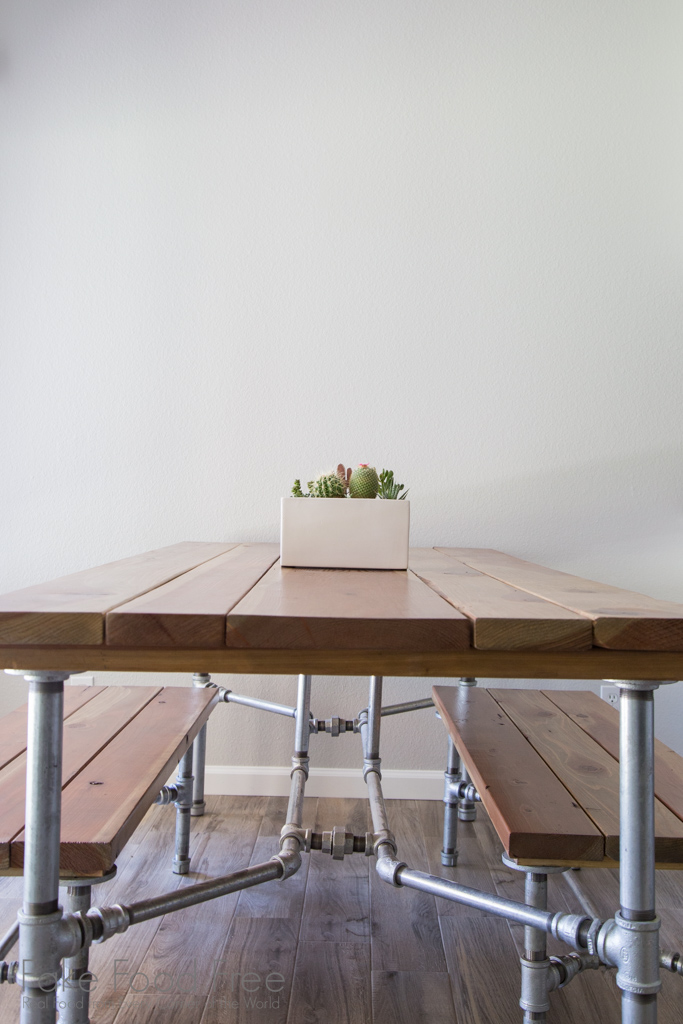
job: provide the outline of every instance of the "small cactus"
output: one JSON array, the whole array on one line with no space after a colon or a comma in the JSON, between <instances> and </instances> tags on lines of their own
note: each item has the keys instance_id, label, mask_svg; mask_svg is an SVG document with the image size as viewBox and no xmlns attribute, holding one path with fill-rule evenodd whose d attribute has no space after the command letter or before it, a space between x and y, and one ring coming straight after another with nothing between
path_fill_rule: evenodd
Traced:
<instances>
[{"instance_id":1,"label":"small cactus","mask_svg":"<svg viewBox=\"0 0 683 1024\"><path fill-rule=\"evenodd\" d=\"M345 485L336 473L322 474L314 481L308 483L309 490L312 497L339 498L345 497L346 493L346 489Z\"/></svg>"},{"instance_id":2,"label":"small cactus","mask_svg":"<svg viewBox=\"0 0 683 1024\"><path fill-rule=\"evenodd\" d=\"M349 480L349 494L351 498L360 498L373 499L377 496L379 488L379 479L375 468L371 467L367 464L361 464L353 471Z\"/></svg>"}]
</instances>

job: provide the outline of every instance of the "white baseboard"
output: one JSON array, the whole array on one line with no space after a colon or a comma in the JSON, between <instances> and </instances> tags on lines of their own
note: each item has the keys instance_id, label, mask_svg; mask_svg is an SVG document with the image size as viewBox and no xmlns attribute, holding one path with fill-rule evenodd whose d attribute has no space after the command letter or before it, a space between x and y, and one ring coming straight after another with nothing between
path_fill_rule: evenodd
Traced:
<instances>
[{"instance_id":1,"label":"white baseboard","mask_svg":"<svg viewBox=\"0 0 683 1024\"><path fill-rule=\"evenodd\" d=\"M290 786L290 767L206 765L205 793L215 795L265 795L288 796ZM385 797L389 799L408 799L439 800L443 799L444 775L439 771L382 769L382 786ZM368 794L360 769L311 768L306 786L306 796L327 797L363 798Z\"/></svg>"}]
</instances>

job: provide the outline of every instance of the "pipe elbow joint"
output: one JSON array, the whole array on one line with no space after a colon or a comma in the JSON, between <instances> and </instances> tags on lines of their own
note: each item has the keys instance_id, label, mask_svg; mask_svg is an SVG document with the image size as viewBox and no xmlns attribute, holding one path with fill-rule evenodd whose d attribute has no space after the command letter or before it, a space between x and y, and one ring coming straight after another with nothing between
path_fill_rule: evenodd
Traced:
<instances>
[{"instance_id":1,"label":"pipe elbow joint","mask_svg":"<svg viewBox=\"0 0 683 1024\"><path fill-rule=\"evenodd\" d=\"M376 869L381 879L395 887L401 887L401 883L399 879L399 874L400 870L406 867L406 863L396 860L389 856L381 857L377 858Z\"/></svg>"}]
</instances>

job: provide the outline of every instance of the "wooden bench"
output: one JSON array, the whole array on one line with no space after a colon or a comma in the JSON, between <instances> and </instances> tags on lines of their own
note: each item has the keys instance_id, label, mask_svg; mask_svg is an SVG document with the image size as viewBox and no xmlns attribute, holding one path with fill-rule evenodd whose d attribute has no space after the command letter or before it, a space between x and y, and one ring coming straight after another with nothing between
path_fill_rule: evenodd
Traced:
<instances>
[{"instance_id":1,"label":"wooden bench","mask_svg":"<svg viewBox=\"0 0 683 1024\"><path fill-rule=\"evenodd\" d=\"M66 686L64 698L64 737L60 874L68 878L105 876L111 869L115 860L208 718L219 697L216 688L152 687L92 687ZM0 718L0 874L21 874L24 862L24 831L27 711L27 704Z\"/></svg>"},{"instance_id":2,"label":"wooden bench","mask_svg":"<svg viewBox=\"0 0 683 1024\"><path fill-rule=\"evenodd\" d=\"M619 712L591 692L434 686L433 698L461 759L500 838L508 857L521 865L619 867ZM657 740L655 746L655 857L658 868L683 868L683 758Z\"/></svg>"}]
</instances>

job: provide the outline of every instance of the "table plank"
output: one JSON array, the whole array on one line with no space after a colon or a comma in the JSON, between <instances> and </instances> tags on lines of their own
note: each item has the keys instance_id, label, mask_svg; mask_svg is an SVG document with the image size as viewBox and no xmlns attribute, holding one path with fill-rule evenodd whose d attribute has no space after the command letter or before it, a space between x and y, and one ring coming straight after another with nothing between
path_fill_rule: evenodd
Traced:
<instances>
[{"instance_id":1,"label":"table plank","mask_svg":"<svg viewBox=\"0 0 683 1024\"><path fill-rule=\"evenodd\" d=\"M593 632L591 622L579 614L511 586L468 566L463 562L431 548L417 548L410 551L410 569L442 597L473 621L473 646L483 650L587 650L591 648Z\"/></svg>"},{"instance_id":2,"label":"table plank","mask_svg":"<svg viewBox=\"0 0 683 1024\"><path fill-rule=\"evenodd\" d=\"M27 744L28 703L24 704L0 718L0 769L4 768L7 764L26 750ZM63 716L65 720L82 706L99 694L105 688L90 686L67 686L64 693L64 711Z\"/></svg>"},{"instance_id":3,"label":"table plank","mask_svg":"<svg viewBox=\"0 0 683 1024\"><path fill-rule=\"evenodd\" d=\"M231 549L235 544L204 542L183 542L76 573L0 596L0 644L100 645L104 639L104 614L116 606L130 600Z\"/></svg>"},{"instance_id":4,"label":"table plank","mask_svg":"<svg viewBox=\"0 0 683 1024\"><path fill-rule=\"evenodd\" d=\"M604 835L576 803L567 789L533 749L510 718L485 689L435 686L432 690L435 702L480 795L488 814L511 857L520 859L577 860L602 861L604 854ZM534 794L525 801L525 793Z\"/></svg>"},{"instance_id":5,"label":"table plank","mask_svg":"<svg viewBox=\"0 0 683 1024\"><path fill-rule=\"evenodd\" d=\"M492 689L488 691L558 778L604 834L606 857L619 860L619 763L567 716L539 690ZM658 863L683 863L683 823L659 801L655 800L655 856Z\"/></svg>"},{"instance_id":6,"label":"table plank","mask_svg":"<svg viewBox=\"0 0 683 1024\"><path fill-rule=\"evenodd\" d=\"M106 618L106 642L109 646L135 647L223 648L225 640L225 622L228 611L238 603L278 559L279 545L273 544L242 544L163 585L109 612Z\"/></svg>"},{"instance_id":7,"label":"table plank","mask_svg":"<svg viewBox=\"0 0 683 1024\"><path fill-rule=\"evenodd\" d=\"M468 619L447 603L410 571L384 571L283 568L279 564L274 566L227 616L226 645L231 648L288 649L333 649L465 650L470 644L470 625Z\"/></svg>"},{"instance_id":8,"label":"table plank","mask_svg":"<svg viewBox=\"0 0 683 1024\"><path fill-rule=\"evenodd\" d=\"M60 870L66 873L87 874L106 871L112 864L201 727L206 721L219 696L216 688L167 687L158 693L88 764L63 790ZM23 867L24 834L22 831L10 845L11 867Z\"/></svg>"},{"instance_id":9,"label":"table plank","mask_svg":"<svg viewBox=\"0 0 683 1024\"><path fill-rule=\"evenodd\" d=\"M91 687L95 692L92 699L70 714L65 720L62 774L62 788L66 786L140 710L150 702L159 691L160 687ZM12 840L23 832L25 820L25 801L26 753L22 753L0 772L0 850L6 849L4 867L9 867L12 860Z\"/></svg>"},{"instance_id":10,"label":"table plank","mask_svg":"<svg viewBox=\"0 0 683 1024\"><path fill-rule=\"evenodd\" d=\"M474 549L438 547L437 550L462 561L467 565L512 586L586 616L594 622L594 644L609 649L626 650L683 651L683 605L667 601L660 601L646 596L551 569L490 549Z\"/></svg>"},{"instance_id":11,"label":"table plank","mask_svg":"<svg viewBox=\"0 0 683 1024\"><path fill-rule=\"evenodd\" d=\"M614 758L619 759L619 711L590 691L543 691L546 697L555 704L585 732ZM678 754L659 740L655 740L655 796L679 818L683 821L683 762Z\"/></svg>"}]
</instances>

